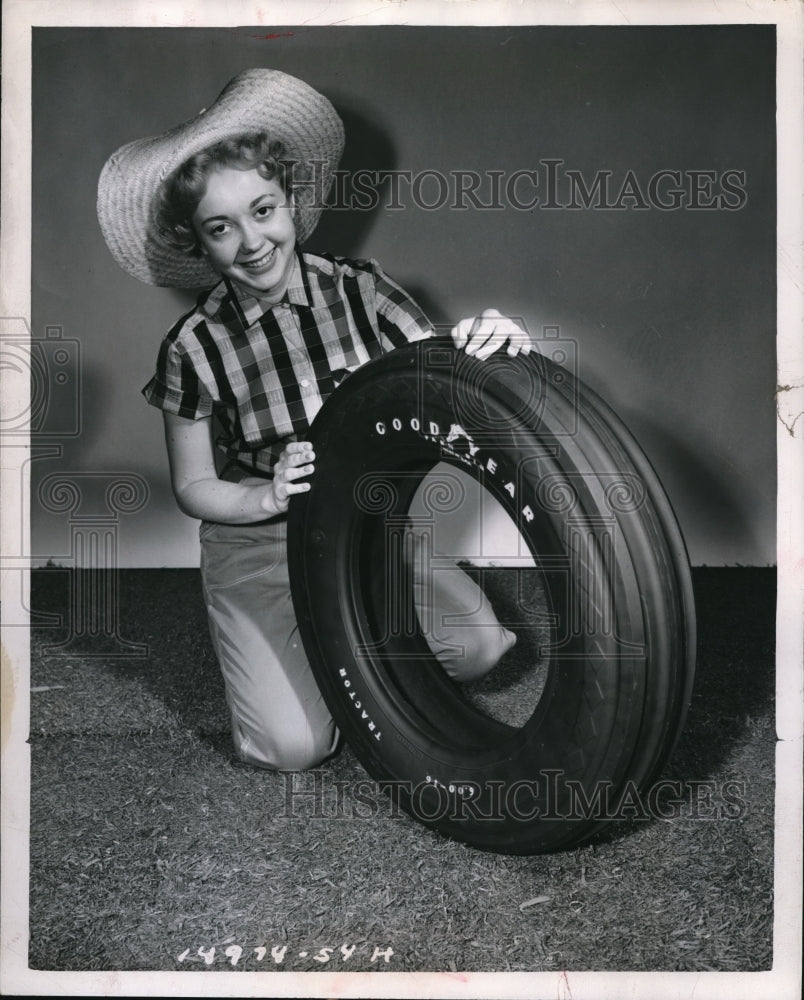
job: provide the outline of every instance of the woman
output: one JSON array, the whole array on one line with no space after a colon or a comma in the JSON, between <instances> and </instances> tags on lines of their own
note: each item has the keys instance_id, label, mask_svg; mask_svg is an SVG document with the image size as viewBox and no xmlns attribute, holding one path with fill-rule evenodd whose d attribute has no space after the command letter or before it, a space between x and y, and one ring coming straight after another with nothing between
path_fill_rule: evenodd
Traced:
<instances>
[{"instance_id":1,"label":"woman","mask_svg":"<svg viewBox=\"0 0 804 1000\"><path fill-rule=\"evenodd\" d=\"M330 102L302 81L281 72L253 68L236 76L207 111L162 135L129 143L109 159L99 181L98 214L107 244L121 267L146 283L184 287L210 286L194 309L177 322L162 342L155 376L143 390L147 401L163 410L172 485L182 511L201 520L202 576L213 644L224 676L236 754L245 763L284 771L312 767L336 750L338 733L319 692L299 639L288 583L285 516L291 495L309 490L316 457L305 435L321 404L353 370L388 351L431 335L434 328L416 304L375 262L301 253L299 246L315 228L343 148L343 126ZM483 592L459 568L422 578L416 538L411 539L416 602L431 605L433 626L426 638L442 667L458 682L473 679L492 669L515 639L499 624ZM457 346L483 359L504 345L510 355L531 350L527 333L493 309L461 322L451 332ZM221 423L218 437L213 434L213 417Z\"/></svg>"}]
</instances>

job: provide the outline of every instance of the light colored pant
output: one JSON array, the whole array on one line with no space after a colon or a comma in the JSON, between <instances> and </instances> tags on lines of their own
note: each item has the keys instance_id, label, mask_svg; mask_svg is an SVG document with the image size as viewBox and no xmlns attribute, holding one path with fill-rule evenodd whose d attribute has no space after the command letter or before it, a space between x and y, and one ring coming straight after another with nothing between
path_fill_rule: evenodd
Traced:
<instances>
[{"instance_id":1,"label":"light colored pant","mask_svg":"<svg viewBox=\"0 0 804 1000\"><path fill-rule=\"evenodd\" d=\"M227 525L204 522L201 526L201 573L212 641L223 675L236 755L246 763L282 771L302 770L315 766L335 751L339 734L323 700L302 647L292 604L288 575L286 541L287 522L284 518L253 525ZM431 651L448 675L459 682L473 680L490 670L515 640L512 633L500 626L482 590L458 567L435 569L427 582L422 581L420 548L414 540L406 552L414 561L414 599Z\"/></svg>"},{"instance_id":2,"label":"light colored pant","mask_svg":"<svg viewBox=\"0 0 804 1000\"><path fill-rule=\"evenodd\" d=\"M491 605L482 589L450 559L429 554L425 534L410 530L405 533L405 557L411 567L413 599L420 627L431 651L449 677L460 684L480 679L497 665L500 659L516 641L515 635L499 624Z\"/></svg>"}]
</instances>

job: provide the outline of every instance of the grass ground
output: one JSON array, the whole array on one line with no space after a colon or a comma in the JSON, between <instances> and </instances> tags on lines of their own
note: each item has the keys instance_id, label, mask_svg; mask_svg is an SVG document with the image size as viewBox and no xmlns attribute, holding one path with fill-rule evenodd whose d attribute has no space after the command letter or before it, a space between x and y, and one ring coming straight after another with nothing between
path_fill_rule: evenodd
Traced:
<instances>
[{"instance_id":1,"label":"grass ground","mask_svg":"<svg viewBox=\"0 0 804 1000\"><path fill-rule=\"evenodd\" d=\"M393 810L347 748L316 771L290 777L239 767L232 760L222 686L210 649L197 572L188 570L123 571L119 580L120 635L149 647L145 657L114 657L97 642L73 649L47 649L66 635L56 626L32 630L30 968L56 970L232 970L352 971L759 970L771 967L774 764L774 570L699 569L694 572L700 634L698 679L685 733L663 777L681 782L684 806L674 818L620 822L591 844L563 854L523 858L482 853L440 837ZM33 574L32 609L69 616L68 573L53 568Z\"/></svg>"}]
</instances>

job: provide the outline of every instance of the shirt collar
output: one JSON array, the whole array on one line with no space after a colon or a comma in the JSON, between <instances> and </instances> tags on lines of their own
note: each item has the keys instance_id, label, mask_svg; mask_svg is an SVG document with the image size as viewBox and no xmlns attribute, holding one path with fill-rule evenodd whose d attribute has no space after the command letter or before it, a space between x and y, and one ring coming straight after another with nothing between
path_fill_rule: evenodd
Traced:
<instances>
[{"instance_id":1,"label":"shirt collar","mask_svg":"<svg viewBox=\"0 0 804 1000\"><path fill-rule=\"evenodd\" d=\"M258 322L265 314L277 305L310 306L309 288L302 254L296 251L290 276L286 290L281 300L277 303L270 303L245 291L227 278L211 293L205 304L206 309L211 315L217 313L227 299L234 308L240 321L246 329Z\"/></svg>"}]
</instances>

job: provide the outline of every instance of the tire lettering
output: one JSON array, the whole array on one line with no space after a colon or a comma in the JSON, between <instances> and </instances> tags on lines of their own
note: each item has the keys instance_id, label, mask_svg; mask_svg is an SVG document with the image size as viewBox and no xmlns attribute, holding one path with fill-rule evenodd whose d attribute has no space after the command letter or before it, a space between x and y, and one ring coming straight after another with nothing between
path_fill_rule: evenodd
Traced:
<instances>
[{"instance_id":1,"label":"tire lettering","mask_svg":"<svg viewBox=\"0 0 804 1000\"><path fill-rule=\"evenodd\" d=\"M347 674L346 668L338 668L338 676L342 678L344 687L347 690L349 698L352 702L356 711L360 712L360 718L366 722L369 730L379 742L381 738L381 731L377 728L375 723L371 720L360 699L357 698L357 691L352 687L352 683Z\"/></svg>"},{"instance_id":2,"label":"tire lettering","mask_svg":"<svg viewBox=\"0 0 804 1000\"><path fill-rule=\"evenodd\" d=\"M479 449L471 437L460 424L454 423L451 426L450 431L446 439L446 444L451 444L462 437L467 443L470 457L474 457Z\"/></svg>"},{"instance_id":3,"label":"tire lettering","mask_svg":"<svg viewBox=\"0 0 804 1000\"><path fill-rule=\"evenodd\" d=\"M452 795L458 796L462 798L470 798L475 795L479 786L475 782L459 783L452 781L445 782L427 773L425 777L425 783L430 784Z\"/></svg>"},{"instance_id":4,"label":"tire lettering","mask_svg":"<svg viewBox=\"0 0 804 1000\"><path fill-rule=\"evenodd\" d=\"M438 422L430 420L423 422L415 416L402 418L397 415L385 421L378 421L375 425L376 432L381 435L388 434L389 427L397 432L409 429L428 440L437 439L445 454L477 469L482 473L494 476L505 474L501 471L498 456L487 454L478 456L481 447L476 444L470 434L457 422L451 423L447 435L442 431ZM517 495L517 484L512 480L502 483L502 488L513 501ZM527 504L520 511L521 518L527 523L534 521L535 515L533 508ZM457 450L455 446L460 442L461 450Z\"/></svg>"}]
</instances>

